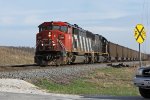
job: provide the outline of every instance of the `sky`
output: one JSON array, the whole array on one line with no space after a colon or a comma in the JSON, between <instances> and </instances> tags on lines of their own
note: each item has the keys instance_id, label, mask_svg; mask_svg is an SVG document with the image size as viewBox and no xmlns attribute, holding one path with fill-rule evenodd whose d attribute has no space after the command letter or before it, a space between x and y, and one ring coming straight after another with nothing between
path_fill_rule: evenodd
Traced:
<instances>
[{"instance_id":1,"label":"sky","mask_svg":"<svg viewBox=\"0 0 150 100\"><path fill-rule=\"evenodd\" d=\"M135 50L138 50L138 44L134 37L134 29L137 23L141 23L144 25L147 32L147 36L145 41L141 46L143 52L150 53L149 43L150 43L149 29L150 7L150 0L0 0L0 46L26 46L35 47L35 41L36 33L38 33L38 25L44 22L51 21L63 21L68 22L71 24L77 24L84 29L103 36L109 41L113 42L117 44L122 45Z\"/></svg>"}]
</instances>

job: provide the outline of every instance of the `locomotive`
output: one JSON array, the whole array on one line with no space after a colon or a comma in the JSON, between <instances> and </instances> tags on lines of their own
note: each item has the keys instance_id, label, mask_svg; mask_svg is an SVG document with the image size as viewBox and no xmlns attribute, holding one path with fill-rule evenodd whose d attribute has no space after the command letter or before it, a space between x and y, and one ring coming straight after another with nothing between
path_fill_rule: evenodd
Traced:
<instances>
[{"instance_id":1,"label":"locomotive","mask_svg":"<svg viewBox=\"0 0 150 100\"><path fill-rule=\"evenodd\" d=\"M88 31L85 30L79 27L76 24L72 25L66 22L55 22L51 21L53 22L45 22L40 25L39 26L39 33L37 33L36 38L36 43L35 62L39 65L45 65L49 64L54 63L57 65L65 64L69 64L73 63L78 62L90 63L99 62L105 59L107 59L108 54L107 49L108 42L107 39L102 36L97 34L93 34L92 32Z\"/></svg>"},{"instance_id":2,"label":"locomotive","mask_svg":"<svg viewBox=\"0 0 150 100\"><path fill-rule=\"evenodd\" d=\"M82 63L91 63L109 61L121 61L134 60L138 60L138 52L134 50L113 43L108 41L106 38L101 35L92 33L92 32L85 30L81 28L77 25L75 24L73 25L66 22L56 21L52 21L50 22L45 22L39 25L39 33L36 34L36 50L34 60L38 65L45 65L52 64L59 65L63 64ZM146 59L149 57L145 54L142 54L144 59Z\"/></svg>"}]
</instances>

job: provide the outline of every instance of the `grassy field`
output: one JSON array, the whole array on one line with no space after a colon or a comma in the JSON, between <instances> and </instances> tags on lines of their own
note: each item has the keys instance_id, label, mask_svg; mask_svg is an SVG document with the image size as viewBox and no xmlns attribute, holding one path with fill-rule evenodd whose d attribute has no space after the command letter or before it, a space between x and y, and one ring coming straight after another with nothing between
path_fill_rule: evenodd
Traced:
<instances>
[{"instance_id":1,"label":"grassy field","mask_svg":"<svg viewBox=\"0 0 150 100\"><path fill-rule=\"evenodd\" d=\"M0 65L7 65L22 64L33 64L34 62L34 48L24 47L0 47L0 56L1 54L0 59Z\"/></svg>"},{"instance_id":2,"label":"grassy field","mask_svg":"<svg viewBox=\"0 0 150 100\"><path fill-rule=\"evenodd\" d=\"M52 81L45 79L38 80L35 84L41 88L44 89L49 90L47 91L57 93L74 94L88 94L93 95L91 94L97 95L95 94L103 95L107 95L124 96L133 96L139 95L138 90L133 84L132 80L134 76L136 70L137 69L133 67L129 68L113 68L112 67L108 68L98 69L89 74L86 75L75 80L72 80L69 84L65 84L55 83Z\"/></svg>"}]
</instances>

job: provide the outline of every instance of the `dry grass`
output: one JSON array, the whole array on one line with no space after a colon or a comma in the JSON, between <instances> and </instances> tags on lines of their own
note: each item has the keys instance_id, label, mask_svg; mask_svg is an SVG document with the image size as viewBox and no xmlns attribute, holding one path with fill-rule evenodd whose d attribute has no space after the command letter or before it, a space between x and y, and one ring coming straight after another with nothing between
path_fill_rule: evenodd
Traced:
<instances>
[{"instance_id":1,"label":"dry grass","mask_svg":"<svg viewBox=\"0 0 150 100\"><path fill-rule=\"evenodd\" d=\"M128 86L132 85L132 80L135 74L135 72L136 68L133 67L129 68L108 68L97 70L93 73L95 74L88 76L90 75L86 76L85 75L86 81L97 84L98 85L106 86L104 85L108 84L107 87L110 85L110 86L115 84L116 85L121 85L122 83L122 86L125 82L126 85L123 86Z\"/></svg>"},{"instance_id":2,"label":"dry grass","mask_svg":"<svg viewBox=\"0 0 150 100\"><path fill-rule=\"evenodd\" d=\"M38 86L44 89L46 89L50 92L58 93L77 94L98 95L107 95L124 96L135 96L139 95L138 89L133 85L133 81L132 81L136 71L136 67L116 68L110 67L108 68L104 68L95 70L92 72L85 75L78 79L76 79L72 81L68 84L62 84L56 83L52 81L46 80L48 79L41 80L35 83Z\"/></svg>"},{"instance_id":3,"label":"dry grass","mask_svg":"<svg viewBox=\"0 0 150 100\"><path fill-rule=\"evenodd\" d=\"M29 49L31 48L19 47L0 47L0 65L7 65L22 64L33 64L34 60L34 50L33 48Z\"/></svg>"},{"instance_id":4,"label":"dry grass","mask_svg":"<svg viewBox=\"0 0 150 100\"><path fill-rule=\"evenodd\" d=\"M92 75L88 75L84 77L84 78L87 83L91 83L96 85L99 89L100 90L109 90L113 92L114 92L114 95L116 91L117 92L121 91L119 92L121 93L116 93L120 95L127 94L124 92L127 92L128 95L138 95L137 89L136 88L133 84L133 81L132 81L135 75L135 73L137 69L136 67L129 67L127 68L108 68L96 70Z\"/></svg>"}]
</instances>

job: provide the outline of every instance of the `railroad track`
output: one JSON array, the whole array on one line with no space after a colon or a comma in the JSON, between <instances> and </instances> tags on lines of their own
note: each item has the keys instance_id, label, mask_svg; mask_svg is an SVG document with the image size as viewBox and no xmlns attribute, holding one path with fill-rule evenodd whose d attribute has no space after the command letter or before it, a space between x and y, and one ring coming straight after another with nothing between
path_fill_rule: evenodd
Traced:
<instances>
[{"instance_id":1,"label":"railroad track","mask_svg":"<svg viewBox=\"0 0 150 100\"><path fill-rule=\"evenodd\" d=\"M83 64L65 65L57 67L55 66L51 66L41 67L34 64L20 65L14 65L4 66L0 66L0 78L11 78L16 79L29 80L33 81L39 79L49 79L57 82L64 83L62 82L66 83L66 81L70 81L70 79L75 79L73 78L81 77L81 76L93 71L95 71L95 69L107 68L111 66L114 67L121 67L138 66L139 61L138 63L137 61L135 62L125 62L109 63L105 63L87 64ZM150 64L150 62L142 62L148 65Z\"/></svg>"},{"instance_id":2,"label":"railroad track","mask_svg":"<svg viewBox=\"0 0 150 100\"><path fill-rule=\"evenodd\" d=\"M116 62L102 63L87 64L75 63L77 64L67 65L63 65L59 66L51 65L43 67L40 66L36 64L23 64L9 65L0 65L0 72L3 71L11 71L20 70L24 70L39 69L51 68L64 67L79 66L83 67L81 66L91 65L89 66L96 65L102 65L116 67L123 67L134 66L138 66L139 61L138 63L138 61L134 61L132 62ZM143 61L144 66L145 65L149 65L150 63L149 61Z\"/></svg>"}]
</instances>

